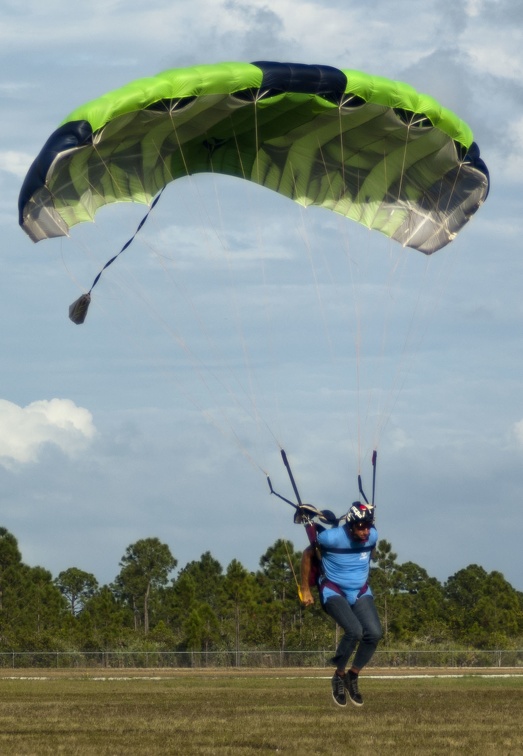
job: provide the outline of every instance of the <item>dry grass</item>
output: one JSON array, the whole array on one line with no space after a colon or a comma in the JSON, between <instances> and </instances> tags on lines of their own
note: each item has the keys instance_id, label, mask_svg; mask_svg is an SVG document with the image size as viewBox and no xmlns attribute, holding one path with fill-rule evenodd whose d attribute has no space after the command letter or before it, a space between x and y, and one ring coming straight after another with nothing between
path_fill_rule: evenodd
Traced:
<instances>
[{"instance_id":1,"label":"dry grass","mask_svg":"<svg viewBox=\"0 0 523 756\"><path fill-rule=\"evenodd\" d=\"M265 751L286 754L403 754L470 754L475 756L523 754L523 677L405 678L362 677L361 688L366 700L363 709L335 707L330 696L330 682L326 670L277 670L270 673L157 670L88 672L66 670L59 673L33 670L15 674L3 669L0 679L0 753L4 756L59 754L103 755L138 754L146 756L208 754L258 754Z\"/></svg>"}]
</instances>

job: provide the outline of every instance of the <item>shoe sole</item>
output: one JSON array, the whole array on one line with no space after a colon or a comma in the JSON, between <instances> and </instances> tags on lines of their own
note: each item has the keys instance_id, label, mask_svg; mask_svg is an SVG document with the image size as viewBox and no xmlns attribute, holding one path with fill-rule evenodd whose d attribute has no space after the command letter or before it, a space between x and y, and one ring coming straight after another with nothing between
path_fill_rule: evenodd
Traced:
<instances>
[{"instance_id":1,"label":"shoe sole","mask_svg":"<svg viewBox=\"0 0 523 756\"><path fill-rule=\"evenodd\" d=\"M340 703L334 696L334 694L332 697L335 704L339 706L340 707L346 707L347 703L347 700L344 701L346 702Z\"/></svg>"}]
</instances>

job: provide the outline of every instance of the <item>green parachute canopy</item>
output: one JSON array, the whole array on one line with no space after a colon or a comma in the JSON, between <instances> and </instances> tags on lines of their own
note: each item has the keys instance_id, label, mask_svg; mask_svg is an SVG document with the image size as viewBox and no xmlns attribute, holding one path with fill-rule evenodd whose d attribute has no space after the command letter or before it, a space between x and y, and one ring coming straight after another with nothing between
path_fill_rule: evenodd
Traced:
<instances>
[{"instance_id":1,"label":"green parachute canopy","mask_svg":"<svg viewBox=\"0 0 523 756\"><path fill-rule=\"evenodd\" d=\"M256 63L224 63L169 70L153 77L136 80L76 109L49 138L27 174L19 198L20 225L33 241L67 234L72 225L93 219L98 208L109 203L127 201L149 203L168 183L180 177L200 173L225 174L254 182L304 205L321 205L387 235L401 244L430 254L449 243L485 200L489 186L488 172L468 125L429 96L417 92L408 85L355 71L301 64L260 62Z\"/></svg>"}]
</instances>

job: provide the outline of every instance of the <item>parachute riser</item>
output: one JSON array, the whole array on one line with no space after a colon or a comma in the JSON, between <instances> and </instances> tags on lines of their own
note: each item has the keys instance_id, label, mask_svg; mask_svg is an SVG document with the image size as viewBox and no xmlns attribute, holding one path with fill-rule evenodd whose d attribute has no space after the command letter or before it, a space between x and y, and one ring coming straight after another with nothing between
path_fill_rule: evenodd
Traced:
<instances>
[{"instance_id":1,"label":"parachute riser","mask_svg":"<svg viewBox=\"0 0 523 756\"><path fill-rule=\"evenodd\" d=\"M298 503L296 503L276 492L273 487L270 477L267 474L267 480L271 494L286 502L295 509L294 523L303 524L306 530L311 543L316 540L316 532L314 522L314 516L322 516L322 513L310 505L304 505L301 498L291 469L285 452L282 448L281 453L282 459L286 468Z\"/></svg>"},{"instance_id":2,"label":"parachute riser","mask_svg":"<svg viewBox=\"0 0 523 756\"><path fill-rule=\"evenodd\" d=\"M276 492L273 488L270 477L267 474L267 480L271 494L274 495L287 503L292 506L295 510L299 509L298 505L293 502L292 501Z\"/></svg>"},{"instance_id":3,"label":"parachute riser","mask_svg":"<svg viewBox=\"0 0 523 756\"><path fill-rule=\"evenodd\" d=\"M288 473L294 492L298 502L298 506L302 506L302 502L296 485L292 471L285 452L282 448L281 450L281 456Z\"/></svg>"},{"instance_id":4,"label":"parachute riser","mask_svg":"<svg viewBox=\"0 0 523 756\"><path fill-rule=\"evenodd\" d=\"M291 469L285 452L282 448L281 456L289 476L298 504L276 492L273 487L270 477L267 474L267 480L271 494L286 502L296 510L295 522L303 523L308 522L312 523L316 516L331 525L338 524L339 520L344 518L336 518L334 514L328 510L320 511L311 505L304 504L301 498ZM370 505L375 507L376 489L377 451L374 450L372 456L372 465L373 469L372 482L372 497ZM366 504L370 504L363 488L362 479L360 474L358 474L358 485L359 491Z\"/></svg>"},{"instance_id":5,"label":"parachute riser","mask_svg":"<svg viewBox=\"0 0 523 756\"><path fill-rule=\"evenodd\" d=\"M282 459L287 470L298 504L276 492L273 487L270 477L267 474L267 480L271 494L292 506L295 510L294 522L298 524L303 524L305 528L309 542L314 549L316 557L320 559L319 547L317 540L317 534L316 527L310 513L304 507L291 469L284 450L282 448L281 453ZM303 598L301 586L296 578L296 584L298 596L301 602L303 602Z\"/></svg>"},{"instance_id":6,"label":"parachute riser","mask_svg":"<svg viewBox=\"0 0 523 756\"><path fill-rule=\"evenodd\" d=\"M376 476L377 456L377 452L378 451L374 450L372 456L372 461L371 463L373 468L372 481L372 496L370 504L373 506L375 507L376 486ZM363 488L361 475L358 473L358 485L359 491L364 500L367 505L369 502Z\"/></svg>"},{"instance_id":7,"label":"parachute riser","mask_svg":"<svg viewBox=\"0 0 523 756\"><path fill-rule=\"evenodd\" d=\"M375 501L376 503L376 479L377 457L377 450L373 450L372 461L373 472L372 481L372 503L374 507L376 506Z\"/></svg>"}]
</instances>

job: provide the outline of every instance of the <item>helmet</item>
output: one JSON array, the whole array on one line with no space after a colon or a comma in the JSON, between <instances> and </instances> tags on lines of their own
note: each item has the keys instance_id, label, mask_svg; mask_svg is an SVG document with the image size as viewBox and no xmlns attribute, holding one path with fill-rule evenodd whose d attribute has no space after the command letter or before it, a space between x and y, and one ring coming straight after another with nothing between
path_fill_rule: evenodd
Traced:
<instances>
[{"instance_id":1,"label":"helmet","mask_svg":"<svg viewBox=\"0 0 523 756\"><path fill-rule=\"evenodd\" d=\"M352 504L346 516L346 520L349 526L352 527L358 523L363 523L373 525L374 521L374 506L371 504L364 504L358 501Z\"/></svg>"}]
</instances>

